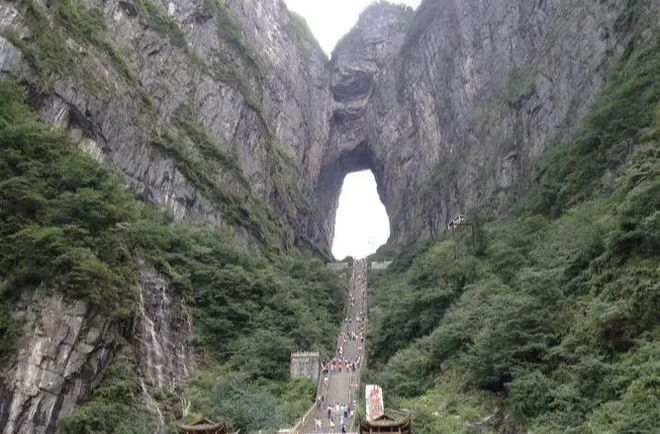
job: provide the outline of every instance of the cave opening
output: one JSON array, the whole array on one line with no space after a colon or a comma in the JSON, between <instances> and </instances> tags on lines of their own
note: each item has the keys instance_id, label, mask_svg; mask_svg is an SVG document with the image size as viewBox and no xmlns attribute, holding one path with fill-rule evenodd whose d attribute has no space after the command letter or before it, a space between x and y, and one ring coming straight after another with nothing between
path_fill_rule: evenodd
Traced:
<instances>
[{"instance_id":1,"label":"cave opening","mask_svg":"<svg viewBox=\"0 0 660 434\"><path fill-rule=\"evenodd\" d=\"M346 174L339 195L339 201L335 218L335 226L332 253L337 260L342 260L348 256L358 259L364 258L376 252L378 248L387 242L390 234L390 226L388 214L379 196L376 179L372 170L363 170Z\"/></svg>"}]
</instances>

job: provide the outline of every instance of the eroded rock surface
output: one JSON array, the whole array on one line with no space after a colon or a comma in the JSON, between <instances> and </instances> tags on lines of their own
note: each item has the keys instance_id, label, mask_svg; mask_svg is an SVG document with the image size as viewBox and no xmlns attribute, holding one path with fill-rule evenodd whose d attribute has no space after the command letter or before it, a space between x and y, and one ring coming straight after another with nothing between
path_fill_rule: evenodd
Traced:
<instances>
[{"instance_id":1,"label":"eroded rock surface","mask_svg":"<svg viewBox=\"0 0 660 434\"><path fill-rule=\"evenodd\" d=\"M326 159L327 171L322 171L319 193L328 228L332 223L342 176L335 175L355 167L373 169L379 186L379 192L389 214L392 229L391 244L401 244L438 235L455 216L479 204L499 212L524 188L532 164L544 151L574 136L584 115L602 93L613 61L620 57L633 37L641 40L657 35L658 2L645 2L642 16L648 21L638 23L639 31L623 31L615 26L625 7L625 1L577 2L566 0L536 2L425 0L413 17L407 8L378 4L365 11L356 27L339 44L332 56L333 121Z\"/></svg>"},{"instance_id":2,"label":"eroded rock surface","mask_svg":"<svg viewBox=\"0 0 660 434\"><path fill-rule=\"evenodd\" d=\"M532 163L547 149L574 136L581 120L603 89L613 62L620 57L633 37L641 41L657 34L658 2L640 1L639 21L624 31L615 23L626 11L626 1L579 2L564 0L512 4L505 0L469 2L425 0L418 10L378 2L363 13L356 27L338 44L330 61L281 0L152 1L158 20L131 1L88 2L84 5L102 8L108 38L124 54L129 74L87 42L68 38L70 50L88 54L80 59L81 69L97 79L92 92L79 75L52 75L46 91L19 49L6 38L10 34L30 43L36 30L27 25L20 3L0 6L0 71L33 89L32 99L45 120L68 130L93 157L119 170L142 198L181 220L199 220L216 227L232 227L238 241L259 249L264 245L282 252L299 246L329 255L337 200L343 176L351 170L373 169L382 199L390 215L393 245L438 235L450 219L474 206L487 204L496 213L524 188ZM179 122L181 113L235 163L234 167L208 155Z\"/></svg>"},{"instance_id":3,"label":"eroded rock surface","mask_svg":"<svg viewBox=\"0 0 660 434\"><path fill-rule=\"evenodd\" d=\"M274 173L285 173L310 192L316 178L329 128L327 107L330 97L326 56L280 0L238 1L203 1L180 0L164 3L155 0L147 11L130 1L113 0L101 3L82 0L82 6L101 8L107 29L104 36L122 53L111 59L91 42L70 37L65 41L77 62L73 72L50 74L46 85L20 50L9 41L10 36L28 45L42 29L29 23L22 3L0 5L0 70L3 75L26 84L43 120L70 131L94 157L118 170L142 199L161 208L177 220L199 220L211 226L233 228L237 240L257 248L267 244L284 251L300 244L308 218L310 209L302 192L293 194ZM234 165L205 155L197 137L177 122L183 112L187 123L202 132ZM243 205L249 213L257 214L254 204L270 208L270 215L254 218L256 223L249 227L236 208ZM51 7L36 1L56 25L64 26ZM290 171L298 167L302 178Z\"/></svg>"},{"instance_id":4,"label":"eroded rock surface","mask_svg":"<svg viewBox=\"0 0 660 434\"><path fill-rule=\"evenodd\" d=\"M0 424L3 434L33 433L38 434L54 432L55 425L60 415L69 413L81 397L86 396L99 382L105 369L115 353L117 347L115 339L118 331L109 321L89 309L85 303L78 301L69 302L59 293L49 293L46 289L24 294L16 310L17 318L24 323L26 332L18 344L15 358L9 366L2 370L0 389Z\"/></svg>"},{"instance_id":5,"label":"eroded rock surface","mask_svg":"<svg viewBox=\"0 0 660 434\"><path fill-rule=\"evenodd\" d=\"M169 283L150 263L142 262L140 266L140 296L139 309L132 342L132 351L136 364L140 367L143 377L142 384L144 405L151 414L158 433L165 432L166 421L157 401L151 395L153 390L162 390L168 392L178 391L193 370L195 365L193 342L192 317L183 303L172 291Z\"/></svg>"},{"instance_id":6,"label":"eroded rock surface","mask_svg":"<svg viewBox=\"0 0 660 434\"><path fill-rule=\"evenodd\" d=\"M140 275L140 301L135 336L135 348L139 364L148 383L154 387L172 390L181 385L182 381L188 377L194 366L194 357L192 343L192 319L185 305L171 292L169 282L148 263L142 263Z\"/></svg>"},{"instance_id":7,"label":"eroded rock surface","mask_svg":"<svg viewBox=\"0 0 660 434\"><path fill-rule=\"evenodd\" d=\"M192 341L192 321L187 309L171 292L167 280L149 264L143 262L140 266L140 303L134 327L114 322L81 301L72 301L55 291L41 290L25 294L15 309L15 316L24 325L25 333L18 343L16 355L0 373L0 425L3 434L53 433L60 418L66 415L99 384L107 367L120 350L141 368L144 379L144 408L151 412L157 422L160 410L149 394L151 390L160 389L171 392L176 390L192 371L194 364ZM121 349L123 339L128 339L129 347ZM161 420L161 430L165 423Z\"/></svg>"}]
</instances>

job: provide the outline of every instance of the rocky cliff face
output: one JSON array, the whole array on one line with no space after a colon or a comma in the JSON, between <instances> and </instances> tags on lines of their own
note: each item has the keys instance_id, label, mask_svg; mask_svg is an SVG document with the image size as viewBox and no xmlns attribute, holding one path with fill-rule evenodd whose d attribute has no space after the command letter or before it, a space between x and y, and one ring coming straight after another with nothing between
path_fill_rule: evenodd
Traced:
<instances>
[{"instance_id":1,"label":"rocky cliff face","mask_svg":"<svg viewBox=\"0 0 660 434\"><path fill-rule=\"evenodd\" d=\"M141 368L143 397L146 407L152 415L158 433L164 432L167 423L159 404L152 396L152 391L176 392L193 371L195 364L193 341L193 325L192 318L185 305L171 291L169 282L150 264L142 262L140 266L140 297L139 310L135 327L131 335L131 348L136 365ZM185 404L182 397L182 411L185 412Z\"/></svg>"},{"instance_id":2,"label":"rocky cliff face","mask_svg":"<svg viewBox=\"0 0 660 434\"><path fill-rule=\"evenodd\" d=\"M281 1L175 1L44 2L29 0L0 4L0 76L22 83L28 90L28 98L43 120L69 132L85 151L118 171L142 199L159 207L176 220L191 220L231 229L239 242L264 250L283 251L295 246L323 250L307 241L305 225L314 207L311 189L329 129L326 106L329 99L327 59L299 19L289 14ZM153 389L174 390L193 368L191 321L182 302L169 293L167 281L150 267L142 263L140 304L134 326L119 325L80 302L66 301L59 293L29 293L14 314L26 327L15 358L1 369L0 424L3 433L53 433L58 420L90 394L119 350L142 368L144 403L164 429L164 422L157 402L149 396Z\"/></svg>"},{"instance_id":3,"label":"rocky cliff face","mask_svg":"<svg viewBox=\"0 0 660 434\"><path fill-rule=\"evenodd\" d=\"M485 203L497 212L523 187L533 161L551 146L569 138L606 83L610 64L623 53L632 36L646 38L657 30L657 3L648 1L627 3L614 0L576 5L566 0L510 5L507 1L469 2L426 0L417 11L380 2L368 9L328 60L303 25L279 0L178 1L165 3L144 1L84 3L85 7L101 11L101 25L87 33L74 31L79 24L67 8L27 0L0 6L0 54L2 74L26 83L44 119L70 131L94 157L118 169L141 197L181 220L200 220L217 227L230 226L241 243L282 251L298 246L327 254L333 238L334 216L343 175L367 167L375 172L381 197L390 215L394 245L436 235L455 215ZM56 52L43 39L60 41L65 48ZM37 62L36 55L48 55L52 62Z\"/></svg>"},{"instance_id":4,"label":"rocky cliff face","mask_svg":"<svg viewBox=\"0 0 660 434\"><path fill-rule=\"evenodd\" d=\"M161 388L172 390L181 384L182 380L186 379L194 366L194 357L192 343L192 319L183 303L175 298L169 288L169 282L162 276L150 264L145 263L141 265L140 282L140 300L138 317L135 328L135 347L138 360L147 381L152 387Z\"/></svg>"},{"instance_id":5,"label":"rocky cliff face","mask_svg":"<svg viewBox=\"0 0 660 434\"><path fill-rule=\"evenodd\" d=\"M150 395L150 390L174 391L195 367L192 346L192 322L186 308L170 294L168 282L149 264L143 262L140 266L140 307L134 327L122 329L115 323L80 301L67 301L61 294L44 289L31 293L25 293L15 309L15 316L24 324L25 334L18 344L15 358L0 371L0 426L3 434L54 433L58 419L69 413L79 401L86 398L102 379L106 368L119 351L132 358L142 371L145 404L158 422L160 410ZM128 347L121 344L124 339L128 341ZM165 423L160 416L161 430Z\"/></svg>"},{"instance_id":6,"label":"rocky cliff face","mask_svg":"<svg viewBox=\"0 0 660 434\"><path fill-rule=\"evenodd\" d=\"M155 1L61 2L51 5L32 0L0 4L0 54L2 75L27 84L44 120L70 131L97 159L119 170L144 201L153 203L179 220L199 220L216 227L233 227L238 240L254 246L268 245L278 251L300 244L300 234L292 228L302 226L311 210L306 189L312 184L328 131L326 103L330 98L327 83L326 58L297 18L289 14L282 2L273 0L253 2L215 0L162 2ZM305 180L295 192L288 185L299 179L298 170Z\"/></svg>"},{"instance_id":7,"label":"rocky cliff face","mask_svg":"<svg viewBox=\"0 0 660 434\"><path fill-rule=\"evenodd\" d=\"M499 211L523 187L533 161L548 148L573 136L580 120L605 86L610 66L632 40L657 35L658 2L544 0L539 2L425 0L418 11L382 3L370 7L328 60L298 18L288 12L281 0L97 0L49 2L24 0L0 3L0 76L24 84L30 101L44 120L69 132L95 159L116 169L143 200L164 210L174 219L230 228L237 240L255 248L279 252L295 248L310 248L327 257L332 240L338 196L345 173L372 168L391 221L393 245L435 236L455 215L481 203ZM65 301L59 294L43 290L25 294L14 312L27 326L15 357L1 372L0 421L4 433L52 433L57 420L91 392L117 351L119 338L129 339L131 355L143 369L145 401L156 416L160 409L149 397L150 388L174 389L192 369L191 322L184 305L170 293L167 281L148 265L141 264L141 304L133 327L121 327L95 313L82 303ZM642 10L626 16L631 3Z\"/></svg>"},{"instance_id":8,"label":"rocky cliff face","mask_svg":"<svg viewBox=\"0 0 660 434\"><path fill-rule=\"evenodd\" d=\"M339 44L332 57L332 90L335 103L328 154L349 156L350 163L339 165L350 170L352 164L374 170L379 186L379 192L390 217L392 232L390 243L399 244L431 237L443 230L447 222L472 207L486 205L495 211L500 210L523 188L533 162L547 149L573 136L584 115L603 90L612 61L620 56L633 38L650 38L657 34L658 2L627 2L614 1L577 3L560 0L536 2L481 1L425 0L413 17L407 9L378 4L365 12L356 28ZM331 181L319 186L326 216L334 216L336 192L340 181L330 175ZM631 6L641 8L635 12L641 20L624 30L625 21L632 18ZM330 167L329 174L343 171Z\"/></svg>"},{"instance_id":9,"label":"rocky cliff face","mask_svg":"<svg viewBox=\"0 0 660 434\"><path fill-rule=\"evenodd\" d=\"M52 294L44 289L30 294L25 294L16 309L16 314L25 324L26 333L18 344L15 358L10 365L1 371L0 396L0 426L3 434L54 432L55 424L60 414L68 414L80 398L86 396L99 382L105 369L115 353L117 346L115 339L118 333L107 319L97 315L81 302L66 302L61 294Z\"/></svg>"},{"instance_id":10,"label":"rocky cliff face","mask_svg":"<svg viewBox=\"0 0 660 434\"><path fill-rule=\"evenodd\" d=\"M334 233L334 219L338 203L338 198L345 175L353 171L370 169L376 174L381 198L386 204L388 195L383 183L385 155L382 159L375 158L374 149L388 149L392 144L381 146L370 144L367 132L373 130L376 114L372 110L373 96L377 89L381 72L394 62L398 57L413 16L412 8L381 3L373 6L363 13L356 27L340 41L333 54L331 63L332 73L330 87L333 97L331 112L331 129L316 188L321 208L319 227L319 243L331 243Z\"/></svg>"}]
</instances>

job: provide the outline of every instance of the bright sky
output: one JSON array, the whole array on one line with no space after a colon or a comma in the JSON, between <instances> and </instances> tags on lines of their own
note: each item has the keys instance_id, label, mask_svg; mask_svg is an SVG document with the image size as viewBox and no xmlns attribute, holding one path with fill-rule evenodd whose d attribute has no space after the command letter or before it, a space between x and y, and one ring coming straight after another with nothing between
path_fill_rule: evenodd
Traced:
<instances>
[{"instance_id":1,"label":"bright sky","mask_svg":"<svg viewBox=\"0 0 660 434\"><path fill-rule=\"evenodd\" d=\"M337 43L356 23L360 13L375 0L284 0L290 10L297 12L305 18L312 31L322 47L329 56ZM416 8L420 4L421 0L393 0L392 3L402 3Z\"/></svg>"},{"instance_id":2,"label":"bright sky","mask_svg":"<svg viewBox=\"0 0 660 434\"><path fill-rule=\"evenodd\" d=\"M390 234L388 217L384 206L380 201L377 191L376 181L372 172L368 170L349 174L345 177L340 198L336 217L335 236L332 252L336 259L340 260L350 255L356 258L363 258L373 253L386 242Z\"/></svg>"}]
</instances>

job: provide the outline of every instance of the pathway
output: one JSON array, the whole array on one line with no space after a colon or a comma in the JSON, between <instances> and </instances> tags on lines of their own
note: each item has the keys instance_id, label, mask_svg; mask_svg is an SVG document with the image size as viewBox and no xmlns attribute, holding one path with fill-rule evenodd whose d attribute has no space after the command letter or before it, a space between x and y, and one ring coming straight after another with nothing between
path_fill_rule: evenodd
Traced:
<instances>
[{"instance_id":1,"label":"pathway","mask_svg":"<svg viewBox=\"0 0 660 434\"><path fill-rule=\"evenodd\" d=\"M316 407L309 413L298 429L299 433L340 433L342 420L348 432L352 424L353 417L343 418L342 407L349 407L354 417L359 384L359 372L364 356L364 337L366 333L367 309L367 260L357 260L353 265L349 282L349 293L345 313L345 319L342 324L340 334L338 338L335 359L325 364L326 372L319 388L319 394ZM317 417L321 420L322 425L320 430L315 426ZM334 428L330 425L332 420Z\"/></svg>"}]
</instances>

